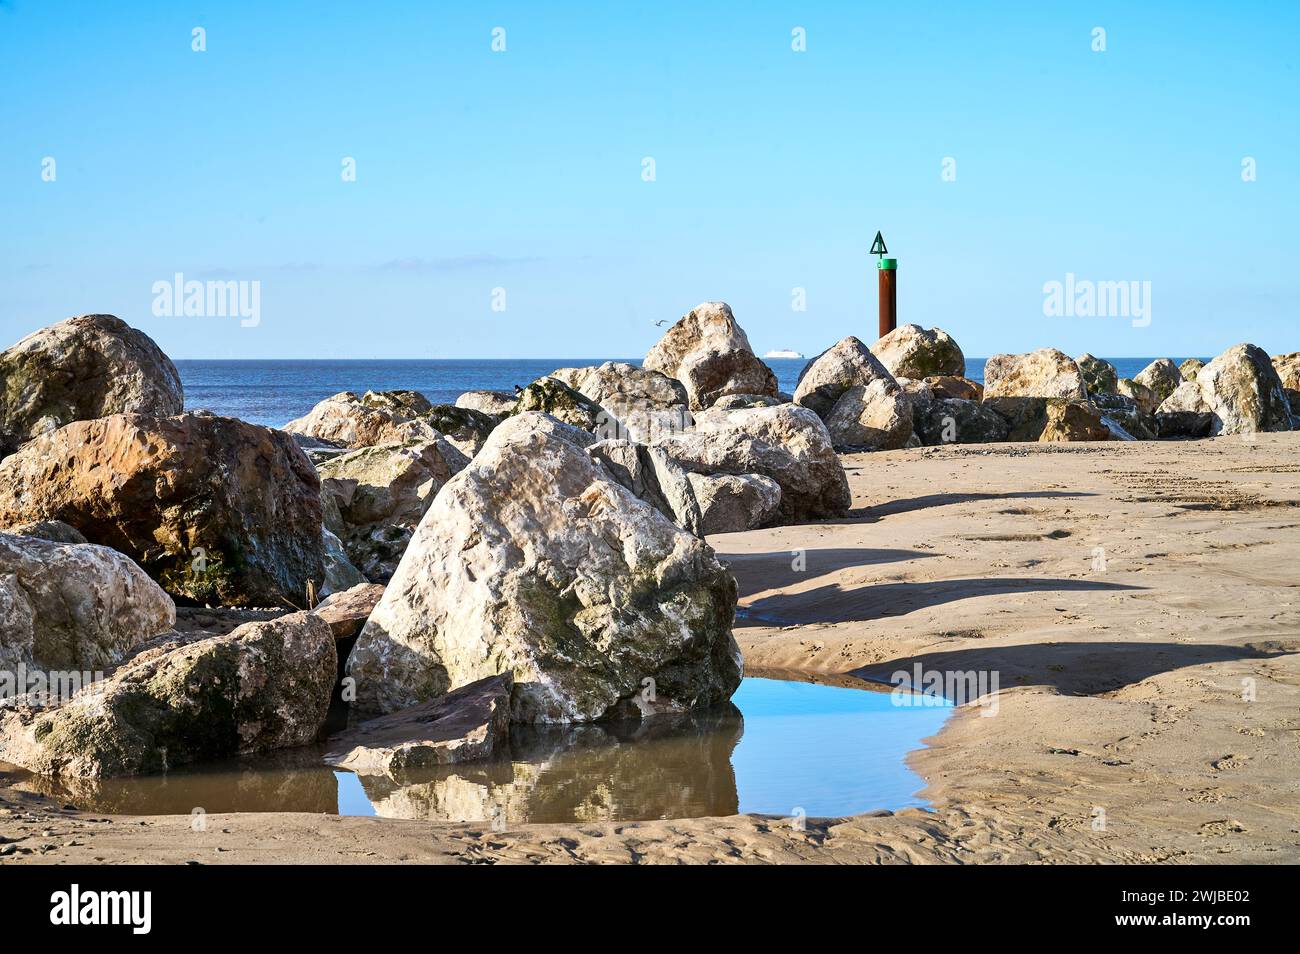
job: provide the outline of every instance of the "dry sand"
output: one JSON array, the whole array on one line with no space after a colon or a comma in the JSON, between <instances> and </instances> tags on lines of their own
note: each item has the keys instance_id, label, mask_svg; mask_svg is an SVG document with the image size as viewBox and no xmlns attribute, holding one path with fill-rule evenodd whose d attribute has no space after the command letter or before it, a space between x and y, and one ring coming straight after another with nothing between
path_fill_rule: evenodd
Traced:
<instances>
[{"instance_id":1,"label":"dry sand","mask_svg":"<svg viewBox=\"0 0 1300 954\"><path fill-rule=\"evenodd\" d=\"M716 537L711 541L735 568L743 595L737 637L749 666L884 679L904 668L997 672L1000 688L995 709L984 700L963 707L910 763L926 779L933 810L810 821L803 832L786 820L741 816L661 822L522 826L496 831L477 825L293 814L209 815L206 831L192 832L189 817L105 817L64 810L36 796L0 790L0 864L68 862L810 862L1300 862L1300 433L1184 443L1025 445L937 448L845 457L856 509L842 521Z\"/></svg>"}]
</instances>

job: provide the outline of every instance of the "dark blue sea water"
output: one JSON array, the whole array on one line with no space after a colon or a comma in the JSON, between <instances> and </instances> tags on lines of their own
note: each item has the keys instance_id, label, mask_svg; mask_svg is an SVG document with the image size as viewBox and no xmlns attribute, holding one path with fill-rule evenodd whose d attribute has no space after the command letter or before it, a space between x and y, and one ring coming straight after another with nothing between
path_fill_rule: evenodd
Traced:
<instances>
[{"instance_id":1,"label":"dark blue sea water","mask_svg":"<svg viewBox=\"0 0 1300 954\"><path fill-rule=\"evenodd\" d=\"M640 359L578 359L553 358L521 360L444 359L399 361L293 360L224 361L184 360L175 362L184 385L187 409L205 408L217 413L276 428L308 412L318 401L341 391L412 389L420 391L434 403L453 402L463 391L485 389L510 391L515 384L523 386L561 367L593 365L606 360L621 360L640 365ZM792 394L806 359L768 359L782 390ZM1110 358L1121 377L1133 377L1154 358ZM967 359L967 377L983 382L984 359Z\"/></svg>"}]
</instances>

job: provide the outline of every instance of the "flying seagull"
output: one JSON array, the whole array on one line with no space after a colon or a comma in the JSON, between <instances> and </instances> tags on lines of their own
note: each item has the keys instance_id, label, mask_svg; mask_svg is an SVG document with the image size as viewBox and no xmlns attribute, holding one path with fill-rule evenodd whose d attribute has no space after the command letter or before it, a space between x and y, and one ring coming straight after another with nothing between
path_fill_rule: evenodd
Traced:
<instances>
[{"instance_id":1,"label":"flying seagull","mask_svg":"<svg viewBox=\"0 0 1300 954\"><path fill-rule=\"evenodd\" d=\"M654 323L657 328L668 322L665 318Z\"/></svg>"}]
</instances>

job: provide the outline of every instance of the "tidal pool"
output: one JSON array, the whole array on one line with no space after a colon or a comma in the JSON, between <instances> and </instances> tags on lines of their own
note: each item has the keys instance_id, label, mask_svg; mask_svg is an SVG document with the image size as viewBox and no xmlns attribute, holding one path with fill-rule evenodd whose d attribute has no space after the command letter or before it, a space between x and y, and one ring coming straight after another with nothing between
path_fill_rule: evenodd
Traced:
<instances>
[{"instance_id":1,"label":"tidal pool","mask_svg":"<svg viewBox=\"0 0 1300 954\"><path fill-rule=\"evenodd\" d=\"M753 813L778 815L839 816L874 810L926 805L917 795L925 782L905 764L905 757L940 729L952 709L942 698L911 696L903 706L889 691L853 680L838 680L836 685L766 675L746 677L730 704L687 714L634 722L562 727L512 727L508 758L418 771L396 778L334 770L320 763L323 748L312 748L175 770L163 776L100 780L57 780L7 771L5 782L95 812L133 814L294 811L490 823L624 821Z\"/></svg>"}]
</instances>

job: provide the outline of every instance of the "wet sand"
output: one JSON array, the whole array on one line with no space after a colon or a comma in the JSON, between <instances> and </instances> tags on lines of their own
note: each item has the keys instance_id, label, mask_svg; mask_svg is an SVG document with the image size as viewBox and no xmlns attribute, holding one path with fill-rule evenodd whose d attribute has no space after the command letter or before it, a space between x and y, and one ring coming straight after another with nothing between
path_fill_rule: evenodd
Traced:
<instances>
[{"instance_id":1,"label":"wet sand","mask_svg":"<svg viewBox=\"0 0 1300 954\"><path fill-rule=\"evenodd\" d=\"M835 677L849 674L887 681L898 670L996 672L1000 693L959 708L941 732L911 758L935 810L808 821L803 831L789 819L746 816L653 822L488 827L308 814L212 814L196 832L188 816L100 816L62 809L35 795L0 787L0 863L674 862L937 863L1038 862L1300 862L1300 472L1300 433L1182 443L966 446L846 456L855 509L841 521L715 537L711 541L737 573L743 599L736 634L748 665Z\"/></svg>"}]
</instances>

